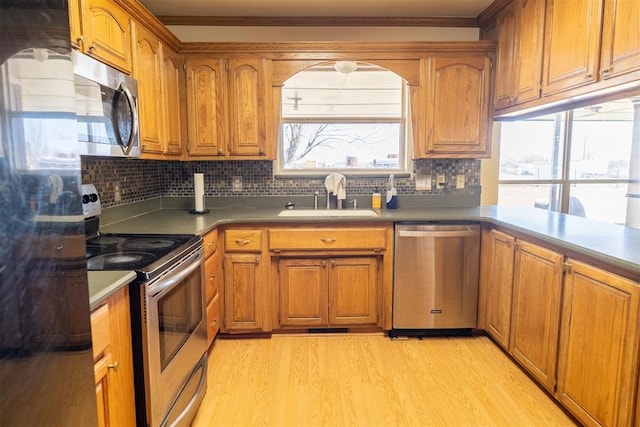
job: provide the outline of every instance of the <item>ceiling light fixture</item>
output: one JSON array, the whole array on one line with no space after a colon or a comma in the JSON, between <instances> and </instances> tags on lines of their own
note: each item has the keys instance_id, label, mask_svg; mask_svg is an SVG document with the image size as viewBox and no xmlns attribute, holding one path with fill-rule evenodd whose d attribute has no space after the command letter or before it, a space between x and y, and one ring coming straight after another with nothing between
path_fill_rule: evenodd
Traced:
<instances>
[{"instance_id":1,"label":"ceiling light fixture","mask_svg":"<svg viewBox=\"0 0 640 427\"><path fill-rule=\"evenodd\" d=\"M349 74L357 70L357 63L354 61L336 61L334 66L335 70L343 74Z\"/></svg>"}]
</instances>

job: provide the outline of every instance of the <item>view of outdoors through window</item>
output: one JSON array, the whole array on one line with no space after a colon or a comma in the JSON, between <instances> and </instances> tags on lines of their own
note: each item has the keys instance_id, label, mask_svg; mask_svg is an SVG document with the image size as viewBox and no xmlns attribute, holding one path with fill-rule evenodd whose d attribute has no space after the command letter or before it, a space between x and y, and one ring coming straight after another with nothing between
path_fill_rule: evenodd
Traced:
<instances>
[{"instance_id":1,"label":"view of outdoors through window","mask_svg":"<svg viewBox=\"0 0 640 427\"><path fill-rule=\"evenodd\" d=\"M333 62L309 68L296 74L285 82L282 91L282 128L278 167L280 173L318 172L325 173L330 170L355 171L362 173L384 170L390 172L405 171L405 103L403 79L394 73L371 64L349 63L357 69L347 73L339 71Z\"/></svg>"},{"instance_id":2,"label":"view of outdoors through window","mask_svg":"<svg viewBox=\"0 0 640 427\"><path fill-rule=\"evenodd\" d=\"M633 136L634 109L632 101L625 99L526 120L501 123L500 150L499 204L510 205L533 206L560 211L601 221L624 224L627 210L627 197Z\"/></svg>"}]
</instances>

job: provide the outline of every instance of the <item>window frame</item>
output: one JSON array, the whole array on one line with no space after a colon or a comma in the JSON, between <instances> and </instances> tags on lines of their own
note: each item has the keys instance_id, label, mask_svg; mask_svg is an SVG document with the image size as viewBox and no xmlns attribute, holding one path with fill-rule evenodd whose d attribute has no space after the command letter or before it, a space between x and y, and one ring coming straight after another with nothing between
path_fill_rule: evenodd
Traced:
<instances>
[{"instance_id":1,"label":"window frame","mask_svg":"<svg viewBox=\"0 0 640 427\"><path fill-rule=\"evenodd\" d=\"M627 185L631 182L629 175L625 178L597 178L579 179L571 178L571 159L572 145L574 141L573 137L574 117L574 109L566 110L555 113L563 122L562 129L560 133L561 155L562 156L559 163L560 173L558 178L544 179L517 180L513 179L501 179L498 176L498 194L501 186L518 185L542 185L557 186L559 190L559 205L557 209L552 208L554 201L550 199L548 210L569 214L571 191L572 186L588 184L614 184ZM522 121L529 120L535 120L537 116L522 118ZM500 136L500 147L505 143ZM500 200L498 197L498 205L500 205Z\"/></svg>"},{"instance_id":2,"label":"window frame","mask_svg":"<svg viewBox=\"0 0 640 427\"><path fill-rule=\"evenodd\" d=\"M378 66L386 71L396 74L401 80L401 112L400 117L325 117L321 116L309 117L283 117L282 111L279 118L278 127L276 158L273 163L274 178L286 178L305 177L310 178L323 177L335 171L346 176L359 177L388 177L392 174L396 177L411 177L413 167L411 159L412 151L411 134L409 129L411 122L409 99L409 84L404 77L391 70ZM329 124L336 124L351 123L355 124L378 123L395 123L400 124L398 146L398 151L399 168L348 168L298 169L284 168L284 126L290 123ZM280 94L281 100L284 95Z\"/></svg>"}]
</instances>

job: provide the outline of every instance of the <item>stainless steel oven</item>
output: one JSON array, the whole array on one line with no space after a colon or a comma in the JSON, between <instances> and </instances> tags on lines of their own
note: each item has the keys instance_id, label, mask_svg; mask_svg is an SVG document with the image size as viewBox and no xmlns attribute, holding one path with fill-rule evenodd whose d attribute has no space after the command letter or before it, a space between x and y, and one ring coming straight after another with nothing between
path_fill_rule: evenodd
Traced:
<instances>
[{"instance_id":1,"label":"stainless steel oven","mask_svg":"<svg viewBox=\"0 0 640 427\"><path fill-rule=\"evenodd\" d=\"M207 333L205 321L205 301L203 281L204 273L204 254L201 237L197 241L161 266L138 272L139 280L131 285L131 319L133 331L134 373L138 426L189 426L206 392L207 362Z\"/></svg>"},{"instance_id":2,"label":"stainless steel oven","mask_svg":"<svg viewBox=\"0 0 640 427\"><path fill-rule=\"evenodd\" d=\"M137 426L189 426L206 391L207 353L203 239L199 236L189 235L101 234L99 230L100 200L94 185L83 183L83 211L85 218L87 265L88 270L134 270L138 277L130 286L132 335Z\"/></svg>"},{"instance_id":3,"label":"stainless steel oven","mask_svg":"<svg viewBox=\"0 0 640 427\"><path fill-rule=\"evenodd\" d=\"M143 278L133 285L131 305L134 347L134 375L136 386L136 405L138 409L138 426L174 426L189 425L206 391L206 380L207 366L206 353L207 345L203 280L204 276L204 259L202 242L200 238L198 244L188 249L177 259L170 260L170 265L155 277Z\"/></svg>"}]
</instances>

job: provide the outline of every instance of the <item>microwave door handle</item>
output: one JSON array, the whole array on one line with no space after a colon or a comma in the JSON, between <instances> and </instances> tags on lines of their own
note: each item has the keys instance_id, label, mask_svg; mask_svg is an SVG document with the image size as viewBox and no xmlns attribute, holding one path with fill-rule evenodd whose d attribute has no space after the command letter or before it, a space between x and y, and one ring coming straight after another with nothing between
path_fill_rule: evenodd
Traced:
<instances>
[{"instance_id":1,"label":"microwave door handle","mask_svg":"<svg viewBox=\"0 0 640 427\"><path fill-rule=\"evenodd\" d=\"M166 277L158 281L158 286L154 285L148 290L150 298L155 298L160 294L170 289L181 281L189 275L194 271L201 266L202 262L200 256L196 261L192 262L189 266L179 271L173 272Z\"/></svg>"},{"instance_id":2,"label":"microwave door handle","mask_svg":"<svg viewBox=\"0 0 640 427\"><path fill-rule=\"evenodd\" d=\"M138 132L138 115L135 100L131 93L124 82L121 82L118 91L119 94L124 94L131 108L132 129L126 144L122 141L122 137L119 132L119 127L117 121L118 116L116 110L114 109L116 138L125 155L128 155L133 147L133 142L137 136Z\"/></svg>"}]
</instances>

